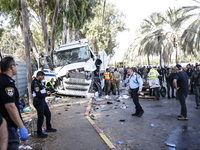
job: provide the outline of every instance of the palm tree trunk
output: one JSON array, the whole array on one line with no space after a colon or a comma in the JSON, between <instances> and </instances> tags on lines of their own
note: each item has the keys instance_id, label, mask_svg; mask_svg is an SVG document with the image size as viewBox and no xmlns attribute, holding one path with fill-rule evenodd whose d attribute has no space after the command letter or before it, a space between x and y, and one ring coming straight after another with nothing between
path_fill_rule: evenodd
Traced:
<instances>
[{"instance_id":1,"label":"palm tree trunk","mask_svg":"<svg viewBox=\"0 0 200 150\"><path fill-rule=\"evenodd\" d=\"M147 54L148 66L150 66L149 54L148 56Z\"/></svg>"},{"instance_id":2,"label":"palm tree trunk","mask_svg":"<svg viewBox=\"0 0 200 150\"><path fill-rule=\"evenodd\" d=\"M176 51L176 64L180 63L178 61L178 49L179 48L175 47Z\"/></svg>"},{"instance_id":3,"label":"palm tree trunk","mask_svg":"<svg viewBox=\"0 0 200 150\"><path fill-rule=\"evenodd\" d=\"M162 48L160 51L160 67L162 67Z\"/></svg>"}]
</instances>

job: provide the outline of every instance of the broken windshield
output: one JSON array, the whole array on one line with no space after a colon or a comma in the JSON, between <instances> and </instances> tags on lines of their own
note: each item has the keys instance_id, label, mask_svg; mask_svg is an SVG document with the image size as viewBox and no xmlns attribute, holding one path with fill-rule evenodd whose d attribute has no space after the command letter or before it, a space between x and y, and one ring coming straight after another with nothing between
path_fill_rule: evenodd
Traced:
<instances>
[{"instance_id":1,"label":"broken windshield","mask_svg":"<svg viewBox=\"0 0 200 150\"><path fill-rule=\"evenodd\" d=\"M87 46L84 47L76 48L68 50L55 53L54 54L53 59L55 67L56 66L60 66L72 63L73 62L79 62L84 61L90 58L91 56L89 49L89 47Z\"/></svg>"}]
</instances>

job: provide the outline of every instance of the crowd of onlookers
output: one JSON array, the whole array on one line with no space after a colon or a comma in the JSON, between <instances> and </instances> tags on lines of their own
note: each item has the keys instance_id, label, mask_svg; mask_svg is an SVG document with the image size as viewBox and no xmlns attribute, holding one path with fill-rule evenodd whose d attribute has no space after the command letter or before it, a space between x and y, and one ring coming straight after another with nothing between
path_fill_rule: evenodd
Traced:
<instances>
[{"instance_id":1,"label":"crowd of onlookers","mask_svg":"<svg viewBox=\"0 0 200 150\"><path fill-rule=\"evenodd\" d=\"M163 76L159 79L164 82L165 81L166 81L166 85L168 90L168 99L175 98L173 83L173 80L176 73L176 69L174 68L177 66L166 66L162 67L158 66L159 67L156 67L159 74ZM145 66L141 67L130 67L133 68L135 72L137 72L147 83L148 78L148 74L152 68L152 66ZM196 71L196 67L200 64L196 63L195 65L193 64L187 64L186 66L182 67L182 70L187 73L189 79L191 79L193 73L194 74ZM190 84L191 88L190 89L190 93L188 94L193 94L195 91L196 86L195 84L195 80L193 79L194 80L190 80ZM126 75L129 67L125 68L124 69L124 81L126 76ZM170 92L170 88L172 92L171 97L169 92L169 90Z\"/></svg>"}]
</instances>

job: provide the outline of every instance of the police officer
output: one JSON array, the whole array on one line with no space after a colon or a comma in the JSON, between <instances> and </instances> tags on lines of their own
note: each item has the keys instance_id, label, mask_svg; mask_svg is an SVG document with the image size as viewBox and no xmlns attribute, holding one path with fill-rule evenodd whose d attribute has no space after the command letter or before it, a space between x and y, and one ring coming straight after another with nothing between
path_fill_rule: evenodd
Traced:
<instances>
[{"instance_id":1,"label":"police officer","mask_svg":"<svg viewBox=\"0 0 200 150\"><path fill-rule=\"evenodd\" d=\"M0 113L0 150L7 150L8 138L7 125L5 119L3 119L3 118Z\"/></svg>"},{"instance_id":2,"label":"police officer","mask_svg":"<svg viewBox=\"0 0 200 150\"><path fill-rule=\"evenodd\" d=\"M37 111L38 118L37 125L37 132L38 138L45 138L49 135L47 134L42 133L42 126L44 119L44 115L46 118L46 123L47 127L46 132L56 132L57 130L52 128L51 125L50 120L51 122L51 113L47 104L45 101L45 97L50 94L50 91L46 91L44 87L43 85L42 87L42 83L41 83L45 76L44 72L40 71L39 71L36 76L36 78L32 81L31 88L33 94L34 100L33 99L33 104Z\"/></svg>"},{"instance_id":3,"label":"police officer","mask_svg":"<svg viewBox=\"0 0 200 150\"><path fill-rule=\"evenodd\" d=\"M1 64L1 68L2 72L0 75L0 111L1 115L5 118L7 122L8 132L8 150L18 150L19 145L20 141L19 140L18 127L21 137L21 141L26 141L28 138L28 132L25 126L24 126L20 112L19 105L19 94L17 89L15 86L15 82L12 78L13 76L17 74L17 65L13 58L11 57L6 57L2 59Z\"/></svg>"},{"instance_id":4,"label":"police officer","mask_svg":"<svg viewBox=\"0 0 200 150\"><path fill-rule=\"evenodd\" d=\"M135 105L136 112L133 114L132 115L132 116L136 116L141 117L143 115L144 111L141 106L139 102L139 94L140 94L142 90L143 82L141 76L139 74L135 73L131 67L130 70L129 68L127 72L128 74L126 76L126 83L130 83L130 87L133 100L133 101Z\"/></svg>"},{"instance_id":5,"label":"police officer","mask_svg":"<svg viewBox=\"0 0 200 150\"><path fill-rule=\"evenodd\" d=\"M110 95L110 83L111 85L110 80L110 75L109 70L107 67L105 74L104 72L105 86L105 95L108 95L106 94Z\"/></svg>"},{"instance_id":6,"label":"police officer","mask_svg":"<svg viewBox=\"0 0 200 150\"><path fill-rule=\"evenodd\" d=\"M116 94L116 87L118 90L118 95L120 95L120 90L119 89L120 83L121 75L117 70L117 68L114 69L113 82L113 92L115 96Z\"/></svg>"},{"instance_id":7,"label":"police officer","mask_svg":"<svg viewBox=\"0 0 200 150\"><path fill-rule=\"evenodd\" d=\"M188 75L184 72L182 70L182 66L178 64L176 66L176 72L177 72L175 76L173 81L174 87L176 90L176 95L181 105L181 114L177 116L178 118L178 120L188 120L187 116L187 112L186 101L185 103L189 90L189 80Z\"/></svg>"}]
</instances>

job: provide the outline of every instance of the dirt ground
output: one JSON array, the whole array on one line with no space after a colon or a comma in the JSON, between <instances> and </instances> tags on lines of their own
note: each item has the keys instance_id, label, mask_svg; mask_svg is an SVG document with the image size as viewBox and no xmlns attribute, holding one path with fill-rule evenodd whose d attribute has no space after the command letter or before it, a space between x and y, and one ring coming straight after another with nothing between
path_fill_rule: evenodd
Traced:
<instances>
[{"instance_id":1,"label":"dirt ground","mask_svg":"<svg viewBox=\"0 0 200 150\"><path fill-rule=\"evenodd\" d=\"M200 118L199 120L200 109L195 109L195 102L194 95L189 95L187 99L188 116L189 120L187 121L178 121L176 116L180 113L180 105L178 100L174 99L161 98L161 100L140 100L141 103L145 112L141 118L130 115L135 112L134 105L131 98L126 99L121 97L118 103L116 99L117 96L111 95L110 99L107 100L102 97L102 99L97 98L97 100L93 99L93 106L90 114L95 124L99 127L118 150L168 150L170 147L165 144L165 142L176 145L176 150L198 150L200 146ZM25 124L29 131L30 135L28 141L22 143L19 145L30 146L36 150L83 150L87 149L92 150L105 150L109 148L100 137L84 116L84 112L88 104L88 99L68 97L58 99L49 106L52 114L52 126L58 130L56 133L50 133L47 139L38 139L36 136L36 111L29 112L22 117L26 120L32 118L32 120L27 121ZM120 122L121 118L125 120L125 122ZM117 144L120 140L124 144ZM121 106L123 106L127 109L122 109ZM107 104L107 102L112 102L112 104ZM73 103L73 106L68 106ZM44 128L45 126L45 120L44 122Z\"/></svg>"}]
</instances>

